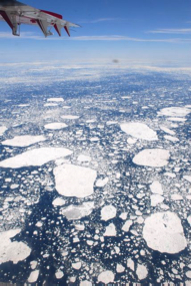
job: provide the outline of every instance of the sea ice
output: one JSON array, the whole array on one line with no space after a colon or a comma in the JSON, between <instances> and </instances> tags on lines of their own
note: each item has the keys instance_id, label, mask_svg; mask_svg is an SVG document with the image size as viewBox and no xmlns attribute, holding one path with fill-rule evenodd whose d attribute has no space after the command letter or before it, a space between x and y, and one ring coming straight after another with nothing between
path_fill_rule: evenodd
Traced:
<instances>
[{"instance_id":1,"label":"sea ice","mask_svg":"<svg viewBox=\"0 0 191 286\"><path fill-rule=\"evenodd\" d=\"M69 220L77 220L82 218L83 217L90 215L94 207L94 203L92 202L84 202L83 204L79 205L71 205L66 208L61 208L60 213L65 216Z\"/></svg>"},{"instance_id":2,"label":"sea ice","mask_svg":"<svg viewBox=\"0 0 191 286\"><path fill-rule=\"evenodd\" d=\"M92 286L92 283L90 281L86 280L80 282L80 286Z\"/></svg>"},{"instance_id":3,"label":"sea ice","mask_svg":"<svg viewBox=\"0 0 191 286\"><path fill-rule=\"evenodd\" d=\"M129 123L124 123L120 125L122 131L123 131L127 134L138 139L148 140L149 141L158 140L158 138L157 133L150 128L145 124L136 122L131 122Z\"/></svg>"},{"instance_id":4,"label":"sea ice","mask_svg":"<svg viewBox=\"0 0 191 286\"><path fill-rule=\"evenodd\" d=\"M161 126L160 129L166 133L171 135L175 135L175 132L167 128L168 127Z\"/></svg>"},{"instance_id":5,"label":"sea ice","mask_svg":"<svg viewBox=\"0 0 191 286\"><path fill-rule=\"evenodd\" d=\"M55 274L55 275L57 279L61 279L64 275L63 271L62 271L59 269L58 269Z\"/></svg>"},{"instance_id":6,"label":"sea ice","mask_svg":"<svg viewBox=\"0 0 191 286\"><path fill-rule=\"evenodd\" d=\"M128 232L133 222L131 221L133 220L127 220L123 226L122 229L124 232Z\"/></svg>"},{"instance_id":7,"label":"sea ice","mask_svg":"<svg viewBox=\"0 0 191 286\"><path fill-rule=\"evenodd\" d=\"M5 126L0 126L0 136L2 136L7 129Z\"/></svg>"},{"instance_id":8,"label":"sea ice","mask_svg":"<svg viewBox=\"0 0 191 286\"><path fill-rule=\"evenodd\" d=\"M163 194L163 191L162 186L159 181L153 181L153 182L150 186L151 192L154 193L161 195Z\"/></svg>"},{"instance_id":9,"label":"sea ice","mask_svg":"<svg viewBox=\"0 0 191 286\"><path fill-rule=\"evenodd\" d=\"M117 262L116 272L119 273L123 273L125 269L126 268L122 266L124 265L122 265L118 263Z\"/></svg>"},{"instance_id":10,"label":"sea ice","mask_svg":"<svg viewBox=\"0 0 191 286\"><path fill-rule=\"evenodd\" d=\"M169 108L164 108L159 111L161 112L158 112L158 115L162 116L165 115L163 116L176 117L184 117L190 113L191 112L188 108L182 107L167 107Z\"/></svg>"},{"instance_id":11,"label":"sea ice","mask_svg":"<svg viewBox=\"0 0 191 286\"><path fill-rule=\"evenodd\" d=\"M167 120L177 122L185 122L186 120L186 118L176 117L168 117Z\"/></svg>"},{"instance_id":12,"label":"sea ice","mask_svg":"<svg viewBox=\"0 0 191 286\"><path fill-rule=\"evenodd\" d=\"M107 221L115 217L116 215L116 208L114 206L110 205L107 205L103 207L101 211L101 220Z\"/></svg>"},{"instance_id":13,"label":"sea ice","mask_svg":"<svg viewBox=\"0 0 191 286\"><path fill-rule=\"evenodd\" d=\"M164 201L164 197L158 194L155 194L151 195L151 206L155 206L158 205L158 204L163 202Z\"/></svg>"},{"instance_id":14,"label":"sea ice","mask_svg":"<svg viewBox=\"0 0 191 286\"><path fill-rule=\"evenodd\" d=\"M40 148L27 151L23 153L7 159L0 162L0 167L9 168L18 168L32 166L40 166L44 164L53 160L55 160L61 157L65 157L71 155L73 152L68 149L64 148L60 148L46 147L44 148Z\"/></svg>"},{"instance_id":15,"label":"sea ice","mask_svg":"<svg viewBox=\"0 0 191 286\"><path fill-rule=\"evenodd\" d=\"M137 267L136 273L140 281L141 280L142 280L146 278L148 274L148 271L146 266L144 265L138 264Z\"/></svg>"},{"instance_id":16,"label":"sea ice","mask_svg":"<svg viewBox=\"0 0 191 286\"><path fill-rule=\"evenodd\" d=\"M173 142L177 142L180 140L176 137L174 137L169 135L165 135L164 138L169 141Z\"/></svg>"},{"instance_id":17,"label":"sea ice","mask_svg":"<svg viewBox=\"0 0 191 286\"><path fill-rule=\"evenodd\" d=\"M15 237L17 234L21 232L21 229L15 229L13 230L5 231L0 233L0 264L3 263L10 261L11 261L15 264L16 264L20 261L22 261L26 259L30 254L31 253L31 249L24 243L23 242L11 241L11 238Z\"/></svg>"},{"instance_id":18,"label":"sea ice","mask_svg":"<svg viewBox=\"0 0 191 286\"><path fill-rule=\"evenodd\" d=\"M146 241L149 247L162 253L168 253L173 254L178 253L186 248L187 244L184 234L183 229L181 222L179 218L176 214L169 211L165 212L161 212L153 214L150 217L146 218L145 223L143 230L143 237Z\"/></svg>"},{"instance_id":19,"label":"sea ice","mask_svg":"<svg viewBox=\"0 0 191 286\"><path fill-rule=\"evenodd\" d=\"M75 120L79 118L79 116L69 115L64 115L60 117L63 119L74 120Z\"/></svg>"},{"instance_id":20,"label":"sea ice","mask_svg":"<svg viewBox=\"0 0 191 286\"><path fill-rule=\"evenodd\" d=\"M191 226L191 215L187 217L187 220L190 226Z\"/></svg>"},{"instance_id":21,"label":"sea ice","mask_svg":"<svg viewBox=\"0 0 191 286\"><path fill-rule=\"evenodd\" d=\"M80 154L77 159L79 162L90 162L91 161L91 157L89 156L85 156L87 155Z\"/></svg>"},{"instance_id":22,"label":"sea ice","mask_svg":"<svg viewBox=\"0 0 191 286\"><path fill-rule=\"evenodd\" d=\"M66 128L68 126L64 123L61 123L58 122L54 123L47 124L44 126L46 130L47 129L54 130L58 130Z\"/></svg>"},{"instance_id":23,"label":"sea ice","mask_svg":"<svg viewBox=\"0 0 191 286\"><path fill-rule=\"evenodd\" d=\"M43 136L37 136L25 135L23 136L17 136L12 139L9 139L2 142L3 145L13 146L24 147L29 146L36 143L43 141L44 141L47 139Z\"/></svg>"},{"instance_id":24,"label":"sea ice","mask_svg":"<svg viewBox=\"0 0 191 286\"><path fill-rule=\"evenodd\" d=\"M29 277L28 280L29 283L35 283L37 281L39 274L39 270L35 270L31 272Z\"/></svg>"},{"instance_id":25,"label":"sea ice","mask_svg":"<svg viewBox=\"0 0 191 286\"><path fill-rule=\"evenodd\" d=\"M59 197L55 199L54 200L52 203L54 207L61 206L63 206L66 202L63 198L59 198Z\"/></svg>"},{"instance_id":26,"label":"sea ice","mask_svg":"<svg viewBox=\"0 0 191 286\"><path fill-rule=\"evenodd\" d=\"M112 271L103 271L103 272L99 274L98 278L98 282L101 282L105 284L112 283L114 282L114 279L115 277Z\"/></svg>"},{"instance_id":27,"label":"sea ice","mask_svg":"<svg viewBox=\"0 0 191 286\"><path fill-rule=\"evenodd\" d=\"M145 166L158 167L162 167L167 165L168 164L168 160L170 156L170 154L168 150L160 149L145 149L137 154L133 159L133 162L138 165Z\"/></svg>"},{"instance_id":28,"label":"sea ice","mask_svg":"<svg viewBox=\"0 0 191 286\"><path fill-rule=\"evenodd\" d=\"M51 98L47 99L47 102L62 102L65 100L62 98Z\"/></svg>"},{"instance_id":29,"label":"sea ice","mask_svg":"<svg viewBox=\"0 0 191 286\"><path fill-rule=\"evenodd\" d=\"M56 188L59 194L65 196L70 197L74 197L83 198L92 194L93 194L94 189L93 188L97 173L96 171L89 168L67 164L62 164L64 165L59 166L54 169L54 173L56 184Z\"/></svg>"},{"instance_id":30,"label":"sea ice","mask_svg":"<svg viewBox=\"0 0 191 286\"><path fill-rule=\"evenodd\" d=\"M104 234L104 236L108 236L106 237L111 236L116 236L116 229L114 224L112 223L110 223L106 228L106 230Z\"/></svg>"},{"instance_id":31,"label":"sea ice","mask_svg":"<svg viewBox=\"0 0 191 286\"><path fill-rule=\"evenodd\" d=\"M191 183L191 175L186 175L182 177L184 178L184 179Z\"/></svg>"},{"instance_id":32,"label":"sea ice","mask_svg":"<svg viewBox=\"0 0 191 286\"><path fill-rule=\"evenodd\" d=\"M73 270L74 269L79 270L81 268L82 264L80 261L78 262L72 263Z\"/></svg>"},{"instance_id":33,"label":"sea ice","mask_svg":"<svg viewBox=\"0 0 191 286\"><path fill-rule=\"evenodd\" d=\"M98 179L96 183L96 187L103 187L108 183L109 179L107 176L106 178L102 179Z\"/></svg>"}]
</instances>

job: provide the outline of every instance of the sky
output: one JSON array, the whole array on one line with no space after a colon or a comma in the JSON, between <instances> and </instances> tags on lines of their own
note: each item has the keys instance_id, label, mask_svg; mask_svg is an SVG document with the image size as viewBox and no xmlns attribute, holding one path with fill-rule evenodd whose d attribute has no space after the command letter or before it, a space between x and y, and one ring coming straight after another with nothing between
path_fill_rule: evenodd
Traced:
<instances>
[{"instance_id":1,"label":"sky","mask_svg":"<svg viewBox=\"0 0 191 286\"><path fill-rule=\"evenodd\" d=\"M24 3L37 8L55 12L63 15L63 18L69 21L80 25L81 27L71 31L71 37L69 38L63 29L61 39L54 31L54 36L45 39L39 28L33 26L21 25L21 37L16 37L12 36L10 29L6 23L0 21L0 62L39 61L53 61L53 60L73 62L78 61L111 61L115 60L128 62L147 63L162 66L191 66L191 0L185 0L95 0L73 0L67 1L59 0L55 1L49 0L45 1L39 0L26 0Z\"/></svg>"}]
</instances>

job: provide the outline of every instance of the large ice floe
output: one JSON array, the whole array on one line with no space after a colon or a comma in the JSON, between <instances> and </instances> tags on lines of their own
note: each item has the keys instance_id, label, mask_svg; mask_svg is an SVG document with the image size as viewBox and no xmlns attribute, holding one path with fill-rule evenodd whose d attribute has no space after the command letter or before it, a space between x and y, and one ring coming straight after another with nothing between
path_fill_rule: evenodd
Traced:
<instances>
[{"instance_id":1,"label":"large ice floe","mask_svg":"<svg viewBox=\"0 0 191 286\"><path fill-rule=\"evenodd\" d=\"M147 244L151 249L156 250L162 253L166 253L173 254L178 253L183 250L187 247L187 243L186 239L184 235L183 228L180 219L175 213L168 211L166 212L161 212L153 214L145 220L145 224L143 230L143 238L146 240Z\"/></svg>"},{"instance_id":2,"label":"large ice floe","mask_svg":"<svg viewBox=\"0 0 191 286\"><path fill-rule=\"evenodd\" d=\"M46 124L44 127L46 128L44 129L57 130L63 129L67 127L68 126L64 123L55 122L55 123Z\"/></svg>"},{"instance_id":3,"label":"large ice floe","mask_svg":"<svg viewBox=\"0 0 191 286\"><path fill-rule=\"evenodd\" d=\"M149 141L158 140L157 133L147 126L146 124L142 123L131 122L129 123L124 123L120 125L122 131L123 131L127 134L138 139L148 140Z\"/></svg>"},{"instance_id":4,"label":"large ice floe","mask_svg":"<svg viewBox=\"0 0 191 286\"><path fill-rule=\"evenodd\" d=\"M20 261L22 261L27 258L30 255L31 251L31 250L25 243L21 242L13 241L12 243L11 239L21 232L21 229L16 229L12 230L6 231L0 233L0 264L3 263L10 261L11 261L15 264L16 264Z\"/></svg>"},{"instance_id":5,"label":"large ice floe","mask_svg":"<svg viewBox=\"0 0 191 286\"><path fill-rule=\"evenodd\" d=\"M0 162L0 167L9 168L18 168L32 166L40 166L53 160L55 160L59 158L68 156L72 154L73 152L68 149L64 148L58 148L48 147L50 148L43 147L45 148L40 148L27 151L23 153L10 158L4 160Z\"/></svg>"},{"instance_id":6,"label":"large ice floe","mask_svg":"<svg viewBox=\"0 0 191 286\"><path fill-rule=\"evenodd\" d=\"M71 205L65 208L61 208L60 211L61 214L65 216L68 220L77 220L82 218L83 217L90 215L94 207L94 202L84 202L83 204L79 205Z\"/></svg>"},{"instance_id":7,"label":"large ice floe","mask_svg":"<svg viewBox=\"0 0 191 286\"><path fill-rule=\"evenodd\" d=\"M92 169L74 165L66 164L62 164L64 165L59 166L54 169L54 173L56 184L56 188L59 194L68 197L74 197L83 198L92 195L94 190L94 183L97 175L96 171Z\"/></svg>"},{"instance_id":8,"label":"large ice floe","mask_svg":"<svg viewBox=\"0 0 191 286\"><path fill-rule=\"evenodd\" d=\"M191 111L191 110L185 107L167 107L169 108L164 108L159 111L158 114L159 115L163 116L164 114L164 116L175 117L184 117L190 113Z\"/></svg>"},{"instance_id":9,"label":"large ice floe","mask_svg":"<svg viewBox=\"0 0 191 286\"><path fill-rule=\"evenodd\" d=\"M41 135L39 136L23 135L25 136L17 136L12 139L9 139L2 142L3 145L13 146L20 147L24 147L29 146L36 143L43 141L47 140L46 139L45 137Z\"/></svg>"},{"instance_id":10,"label":"large ice floe","mask_svg":"<svg viewBox=\"0 0 191 286\"><path fill-rule=\"evenodd\" d=\"M138 153L133 159L133 163L143 166L160 167L166 166L168 163L168 159L169 161L170 154L168 150L160 149L145 149Z\"/></svg>"}]
</instances>

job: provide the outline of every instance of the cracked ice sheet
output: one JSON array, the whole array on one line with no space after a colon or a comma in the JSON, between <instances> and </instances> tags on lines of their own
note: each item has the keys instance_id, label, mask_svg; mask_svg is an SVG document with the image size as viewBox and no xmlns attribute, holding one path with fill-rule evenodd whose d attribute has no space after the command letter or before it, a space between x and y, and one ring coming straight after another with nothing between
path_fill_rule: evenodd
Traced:
<instances>
[{"instance_id":1,"label":"cracked ice sheet","mask_svg":"<svg viewBox=\"0 0 191 286\"><path fill-rule=\"evenodd\" d=\"M26 135L22 136L17 136L12 139L9 139L2 142L3 145L13 146L20 147L24 147L29 146L36 143L41 142L46 140L47 139L43 136L37 136Z\"/></svg>"},{"instance_id":2,"label":"cracked ice sheet","mask_svg":"<svg viewBox=\"0 0 191 286\"><path fill-rule=\"evenodd\" d=\"M0 162L0 167L9 168L18 168L32 166L39 166L44 165L44 164L62 157L70 156L73 152L68 149L64 148L55 148L51 147L49 148L40 148L27 151L23 153L7 159Z\"/></svg>"},{"instance_id":3,"label":"cracked ice sheet","mask_svg":"<svg viewBox=\"0 0 191 286\"><path fill-rule=\"evenodd\" d=\"M86 202L82 204L77 206L73 205L68 206L67 208L61 208L60 210L60 214L64 215L69 220L77 220L89 215L90 215L94 207L94 202Z\"/></svg>"},{"instance_id":4,"label":"cracked ice sheet","mask_svg":"<svg viewBox=\"0 0 191 286\"><path fill-rule=\"evenodd\" d=\"M54 169L54 173L56 184L56 188L59 194L68 197L74 197L83 198L92 195L94 190L93 188L97 173L96 171L89 168L66 164L59 166Z\"/></svg>"},{"instance_id":5,"label":"cracked ice sheet","mask_svg":"<svg viewBox=\"0 0 191 286\"><path fill-rule=\"evenodd\" d=\"M145 149L137 154L133 159L133 163L137 164L138 165L145 166L158 167L162 167L168 164L168 159L169 161L170 154L168 150L160 149Z\"/></svg>"},{"instance_id":6,"label":"cracked ice sheet","mask_svg":"<svg viewBox=\"0 0 191 286\"><path fill-rule=\"evenodd\" d=\"M162 212L153 214L147 218L146 217L145 224L143 230L143 237L147 243L147 244L151 249L156 250L162 253L168 253L173 254L178 253L183 250L187 247L187 243L185 238L181 221L175 213L169 211L167 212Z\"/></svg>"},{"instance_id":7,"label":"cracked ice sheet","mask_svg":"<svg viewBox=\"0 0 191 286\"><path fill-rule=\"evenodd\" d=\"M158 138L157 133L150 128L145 124L136 122L132 122L128 123L124 123L120 125L122 131L123 131L127 134L132 136L138 139L141 139L151 141L158 140Z\"/></svg>"},{"instance_id":8,"label":"cracked ice sheet","mask_svg":"<svg viewBox=\"0 0 191 286\"><path fill-rule=\"evenodd\" d=\"M25 243L21 242L13 241L12 243L11 239L21 232L21 229L13 229L15 230L11 230L3 232L0 233L0 242L1 240L0 247L0 264L3 263L10 261L11 261L15 264L16 264L20 261L24 260L25 259L30 255L31 251L31 250Z\"/></svg>"}]
</instances>

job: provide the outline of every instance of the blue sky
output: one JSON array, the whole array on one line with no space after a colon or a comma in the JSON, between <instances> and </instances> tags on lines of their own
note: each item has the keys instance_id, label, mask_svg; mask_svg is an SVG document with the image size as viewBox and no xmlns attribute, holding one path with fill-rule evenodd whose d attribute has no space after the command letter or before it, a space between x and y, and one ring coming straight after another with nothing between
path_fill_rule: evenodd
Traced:
<instances>
[{"instance_id":1,"label":"blue sky","mask_svg":"<svg viewBox=\"0 0 191 286\"><path fill-rule=\"evenodd\" d=\"M64 19L81 25L82 27L71 33L71 38L68 38L64 30L60 39L55 32L53 37L46 39L42 35L40 30L36 27L21 25L21 38L13 37L9 28L6 23L0 22L0 61L31 61L66 60L70 61L105 60L111 61L114 59L121 61L132 61L154 63L160 65L191 65L191 0L117 0L84 0L80 1L75 0L65 1L61 0L53 1L26 0L25 3L34 7L55 12L62 14Z\"/></svg>"}]
</instances>

